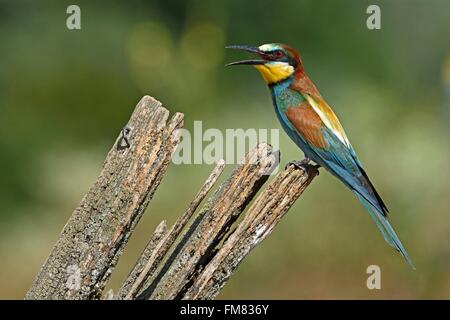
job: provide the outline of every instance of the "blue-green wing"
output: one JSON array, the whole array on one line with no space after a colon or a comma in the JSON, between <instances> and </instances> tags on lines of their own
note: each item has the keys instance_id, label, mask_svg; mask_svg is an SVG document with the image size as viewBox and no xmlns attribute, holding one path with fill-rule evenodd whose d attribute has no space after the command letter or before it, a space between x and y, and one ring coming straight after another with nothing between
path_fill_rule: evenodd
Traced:
<instances>
[{"instance_id":1,"label":"blue-green wing","mask_svg":"<svg viewBox=\"0 0 450 320\"><path fill-rule=\"evenodd\" d=\"M407 252L387 219L387 209L384 203L372 184L358 159L354 150L350 144L346 145L327 127L323 125L322 130L323 138L326 143L324 148L317 147L312 144L297 130L293 126L295 139L299 146L303 145L303 150L310 154L312 159L320 164L337 177L354 192L358 199L362 203L382 234L386 242L397 250L414 270L415 268Z\"/></svg>"}]
</instances>

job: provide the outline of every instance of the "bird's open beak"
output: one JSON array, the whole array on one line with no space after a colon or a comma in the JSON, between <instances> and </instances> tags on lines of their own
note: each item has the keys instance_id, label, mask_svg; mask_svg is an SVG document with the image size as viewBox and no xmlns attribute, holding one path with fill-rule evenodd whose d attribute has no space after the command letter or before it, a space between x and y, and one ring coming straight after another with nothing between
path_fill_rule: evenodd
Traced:
<instances>
[{"instance_id":1,"label":"bird's open beak","mask_svg":"<svg viewBox=\"0 0 450 320\"><path fill-rule=\"evenodd\" d=\"M258 54L262 59L256 59L244 60L233 62L226 64L226 66L241 65L261 65L266 63L266 59L265 61L264 58L265 54L256 47L249 46L245 45L232 45L225 47L228 49L236 49Z\"/></svg>"}]
</instances>

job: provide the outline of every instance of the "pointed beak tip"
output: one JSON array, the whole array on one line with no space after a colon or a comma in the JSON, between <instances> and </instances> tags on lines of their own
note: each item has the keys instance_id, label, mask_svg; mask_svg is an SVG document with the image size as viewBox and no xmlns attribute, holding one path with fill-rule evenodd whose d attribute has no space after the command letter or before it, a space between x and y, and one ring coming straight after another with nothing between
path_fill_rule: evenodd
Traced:
<instances>
[{"instance_id":1,"label":"pointed beak tip","mask_svg":"<svg viewBox=\"0 0 450 320\"><path fill-rule=\"evenodd\" d=\"M266 63L266 61L262 60L240 60L242 61L237 61L229 63L225 65L226 67L240 65L261 65Z\"/></svg>"},{"instance_id":2,"label":"pointed beak tip","mask_svg":"<svg viewBox=\"0 0 450 320\"><path fill-rule=\"evenodd\" d=\"M234 49L241 50L253 53L260 55L260 51L259 48L245 45L229 45L224 48L229 49ZM263 64L266 62L263 60L241 60L243 61L238 61L229 63L224 66L226 67L238 65L258 65Z\"/></svg>"},{"instance_id":3,"label":"pointed beak tip","mask_svg":"<svg viewBox=\"0 0 450 320\"><path fill-rule=\"evenodd\" d=\"M224 65L226 67L234 66L237 65L242 64L242 61L233 61L235 62L231 62Z\"/></svg>"},{"instance_id":4,"label":"pointed beak tip","mask_svg":"<svg viewBox=\"0 0 450 320\"><path fill-rule=\"evenodd\" d=\"M244 47L247 47L243 45L228 45L224 47L227 49L236 49Z\"/></svg>"}]
</instances>

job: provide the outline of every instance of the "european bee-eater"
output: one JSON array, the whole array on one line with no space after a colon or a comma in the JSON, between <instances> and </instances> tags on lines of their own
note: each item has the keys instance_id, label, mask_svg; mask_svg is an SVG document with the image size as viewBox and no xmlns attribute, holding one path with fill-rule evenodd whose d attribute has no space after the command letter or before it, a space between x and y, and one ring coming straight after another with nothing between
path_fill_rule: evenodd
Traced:
<instances>
[{"instance_id":1,"label":"european bee-eater","mask_svg":"<svg viewBox=\"0 0 450 320\"><path fill-rule=\"evenodd\" d=\"M233 62L227 65L252 65L259 71L270 90L276 114L284 129L292 140L302 149L305 155L305 160L292 162L297 166L306 166L311 160L326 169L351 189L366 209L378 227L386 241L398 251L414 269L412 262L402 244L388 221L388 209L372 184L347 137L342 126L334 112L321 95L304 70L300 56L292 47L282 44L266 44L256 47L238 45L226 47L233 49L239 49L256 54L258 59Z\"/></svg>"}]
</instances>

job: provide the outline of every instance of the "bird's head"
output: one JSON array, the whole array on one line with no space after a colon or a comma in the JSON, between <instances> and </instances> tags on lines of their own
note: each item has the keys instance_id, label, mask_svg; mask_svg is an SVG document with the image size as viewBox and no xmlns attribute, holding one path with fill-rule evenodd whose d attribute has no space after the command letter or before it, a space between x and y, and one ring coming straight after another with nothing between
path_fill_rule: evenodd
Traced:
<instances>
[{"instance_id":1,"label":"bird's head","mask_svg":"<svg viewBox=\"0 0 450 320\"><path fill-rule=\"evenodd\" d=\"M226 48L242 50L253 53L259 56L259 59L246 60L238 61L227 64L227 66L240 65L253 65L261 74L263 78L268 85L273 85L289 78L294 74L297 68L301 68L301 60L299 54L290 46L282 44L265 44L258 47L254 47L245 45L237 45L227 46Z\"/></svg>"}]
</instances>

